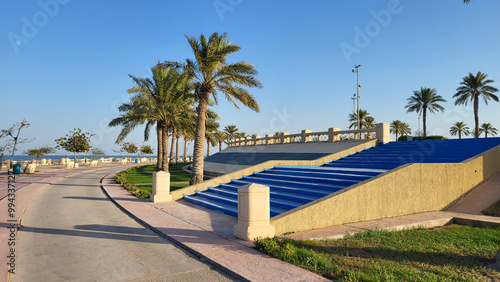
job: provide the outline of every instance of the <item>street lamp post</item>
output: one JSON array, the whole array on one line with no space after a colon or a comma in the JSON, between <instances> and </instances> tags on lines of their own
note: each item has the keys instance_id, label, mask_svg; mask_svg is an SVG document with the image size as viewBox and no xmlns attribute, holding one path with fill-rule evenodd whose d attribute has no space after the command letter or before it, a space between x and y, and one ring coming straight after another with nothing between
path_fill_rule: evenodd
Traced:
<instances>
[{"instance_id":1,"label":"street lamp post","mask_svg":"<svg viewBox=\"0 0 500 282\"><path fill-rule=\"evenodd\" d=\"M353 70L352 71L352 72L357 74L357 91L356 95L357 103L357 128L359 131L360 127L360 119L359 112L360 114L359 101L359 97L360 99L359 93L359 89L361 86L359 83L359 67L362 65L355 65ZM361 132L359 135L359 136L361 140Z\"/></svg>"},{"instance_id":2,"label":"street lamp post","mask_svg":"<svg viewBox=\"0 0 500 282\"><path fill-rule=\"evenodd\" d=\"M351 98L353 101L353 114L357 113L356 112L356 106L355 104L357 99L357 95L355 94L354 93L352 98Z\"/></svg>"}]
</instances>

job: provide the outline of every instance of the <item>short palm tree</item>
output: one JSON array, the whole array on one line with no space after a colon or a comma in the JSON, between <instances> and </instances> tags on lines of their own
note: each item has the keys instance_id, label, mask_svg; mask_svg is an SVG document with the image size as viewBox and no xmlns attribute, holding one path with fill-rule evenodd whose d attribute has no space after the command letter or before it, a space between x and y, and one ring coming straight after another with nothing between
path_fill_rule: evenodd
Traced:
<instances>
[{"instance_id":1,"label":"short palm tree","mask_svg":"<svg viewBox=\"0 0 500 282\"><path fill-rule=\"evenodd\" d=\"M419 113L422 112L423 122L423 134L425 139L427 132L426 124L427 116L427 111L434 113L440 111L444 111L444 107L438 104L441 102L447 102L442 96L438 95L435 89L426 88L422 87L419 91L414 91L414 95L407 99L408 102L406 106L407 112L415 112Z\"/></svg>"},{"instance_id":2,"label":"short palm tree","mask_svg":"<svg viewBox=\"0 0 500 282\"><path fill-rule=\"evenodd\" d=\"M186 36L195 56L195 61L187 59L184 65L176 62L165 62L165 65L172 66L181 67L190 71L194 79L196 99L198 103L197 110L197 122L196 127L193 159L193 173L190 184L195 184L203 181L205 126L205 115L211 96L217 104L217 97L218 93L223 94L238 109L235 99L247 107L257 112L261 111L256 101L246 88L240 86L261 88L261 84L256 78L257 72L252 64L244 61L229 64L226 60L228 56L240 50L240 46L231 43L227 38L227 33L219 34L215 32L207 39L202 33L199 38Z\"/></svg>"},{"instance_id":3,"label":"short palm tree","mask_svg":"<svg viewBox=\"0 0 500 282\"><path fill-rule=\"evenodd\" d=\"M230 142L233 140L231 139L237 138L238 132L239 130L236 125L232 124L233 125L228 125L224 127L224 132L226 133L227 141Z\"/></svg>"},{"instance_id":4,"label":"short palm tree","mask_svg":"<svg viewBox=\"0 0 500 282\"><path fill-rule=\"evenodd\" d=\"M482 98L487 106L488 104L488 100L492 99L497 102L499 101L499 98L493 93L498 92L498 89L488 84L495 82L491 79L487 79L487 75L483 73L479 72L475 76L470 72L468 76L464 77L460 87L457 88L457 93L453 95L453 98L456 98L455 105L463 105L467 106L469 100L473 103L474 112L475 126L474 134L477 139L479 136L479 119L478 115L479 103L479 99Z\"/></svg>"},{"instance_id":5,"label":"short palm tree","mask_svg":"<svg viewBox=\"0 0 500 282\"><path fill-rule=\"evenodd\" d=\"M457 135L459 136L459 139L461 139L462 135L468 136L470 134L469 127L463 122L457 122L451 127L450 128L450 135L454 136Z\"/></svg>"},{"instance_id":6,"label":"short palm tree","mask_svg":"<svg viewBox=\"0 0 500 282\"><path fill-rule=\"evenodd\" d=\"M370 128L374 127L375 125L375 119L365 110L360 109L359 112L360 121L359 124L359 129ZM358 117L357 113L350 113L348 117L348 121L350 122L349 129L354 128L354 129L358 129Z\"/></svg>"},{"instance_id":7,"label":"short palm tree","mask_svg":"<svg viewBox=\"0 0 500 282\"><path fill-rule=\"evenodd\" d=\"M489 134L493 136L495 136L497 133L497 129L494 127L489 123L483 123L480 128L479 134L485 133L485 138L487 138Z\"/></svg>"},{"instance_id":8,"label":"short palm tree","mask_svg":"<svg viewBox=\"0 0 500 282\"><path fill-rule=\"evenodd\" d=\"M391 122L390 126L391 130L390 128L391 133L395 134L396 138L396 142L398 139L398 135L402 135L400 136L411 134L411 129L408 124L399 120L395 120Z\"/></svg>"},{"instance_id":9,"label":"short palm tree","mask_svg":"<svg viewBox=\"0 0 500 282\"><path fill-rule=\"evenodd\" d=\"M226 133L223 131L219 131L219 130L214 133L214 136L219 145L219 151L223 150L222 149L222 143L224 143L226 139Z\"/></svg>"}]
</instances>

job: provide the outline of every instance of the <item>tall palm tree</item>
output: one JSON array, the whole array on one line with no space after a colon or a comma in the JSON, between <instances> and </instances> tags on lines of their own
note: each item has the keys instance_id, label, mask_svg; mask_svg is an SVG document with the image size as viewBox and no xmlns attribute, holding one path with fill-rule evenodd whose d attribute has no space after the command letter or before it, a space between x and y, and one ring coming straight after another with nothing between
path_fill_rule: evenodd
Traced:
<instances>
[{"instance_id":1,"label":"tall palm tree","mask_svg":"<svg viewBox=\"0 0 500 282\"><path fill-rule=\"evenodd\" d=\"M434 113L440 111L444 111L444 107L438 104L441 102L447 102L442 96L438 95L435 89L426 88L422 87L419 91L414 91L414 95L407 99L408 103L405 107L407 109L407 113L412 112L422 113L423 121L423 134L425 139L427 132L426 123L427 115L427 111Z\"/></svg>"},{"instance_id":2,"label":"tall palm tree","mask_svg":"<svg viewBox=\"0 0 500 282\"><path fill-rule=\"evenodd\" d=\"M156 125L156 129L158 145L158 155L157 170L168 171L168 132L172 126L177 123L178 118L193 101L185 97L190 88L190 77L188 72L166 67L160 64L151 68L153 78L138 78L129 74L136 86L127 90L128 94L136 94L129 103L122 104L119 109L122 114L110 122L108 126L116 126L121 125L122 129L116 141L118 143L122 142L129 133L138 125L146 123L144 134L145 142L149 139L151 127Z\"/></svg>"},{"instance_id":3,"label":"tall palm tree","mask_svg":"<svg viewBox=\"0 0 500 282\"><path fill-rule=\"evenodd\" d=\"M190 71L193 75L198 105L197 108L197 120L195 136L193 168L193 173L190 184L195 184L203 181L203 164L205 129L205 113L211 97L213 97L215 103L219 102L217 98L218 93L222 93L235 107L239 108L235 100L240 102L247 107L257 112L261 111L256 101L246 88L240 86L253 87L261 87L261 83L256 78L257 72L252 64L244 61L229 64L226 60L228 56L240 50L239 46L231 43L227 38L227 33L219 34L215 32L207 39L202 33L199 39L192 37L186 37L193 51L195 57L194 61L187 59L184 65L176 62L165 62L164 65L171 66L182 67Z\"/></svg>"},{"instance_id":4,"label":"tall palm tree","mask_svg":"<svg viewBox=\"0 0 500 282\"><path fill-rule=\"evenodd\" d=\"M228 125L224 127L224 131L226 134L226 136L229 143L232 139L237 138L238 132L239 130L237 126L233 124L232 125Z\"/></svg>"},{"instance_id":5,"label":"tall palm tree","mask_svg":"<svg viewBox=\"0 0 500 282\"><path fill-rule=\"evenodd\" d=\"M456 135L460 136L459 137L460 140L463 133L466 137L467 136L470 134L469 127L463 122L457 122L451 127L450 128L450 135L454 136Z\"/></svg>"},{"instance_id":6,"label":"tall palm tree","mask_svg":"<svg viewBox=\"0 0 500 282\"><path fill-rule=\"evenodd\" d=\"M497 133L497 129L490 124L492 123L483 123L481 126L480 130L480 134L485 133L485 138L489 137L488 136L488 134L492 134L490 135L495 136Z\"/></svg>"},{"instance_id":7,"label":"tall palm tree","mask_svg":"<svg viewBox=\"0 0 500 282\"><path fill-rule=\"evenodd\" d=\"M479 119L478 115L479 103L479 98L483 99L486 105L488 105L488 100L492 99L497 102L499 101L499 98L493 93L498 92L498 89L488 84L495 82L491 79L487 79L487 75L483 73L479 72L475 76L470 72L468 76L464 77L460 87L457 88L457 93L453 95L453 98L456 98L455 105L463 105L467 106L469 100L473 103L475 124L475 129L474 133L476 138L480 137L479 136Z\"/></svg>"},{"instance_id":8,"label":"tall palm tree","mask_svg":"<svg viewBox=\"0 0 500 282\"><path fill-rule=\"evenodd\" d=\"M403 135L411 134L411 129L408 124L399 120L395 120L390 123L391 130L390 128L391 133L395 134L396 136L396 142L398 139L398 135L404 136Z\"/></svg>"}]
</instances>

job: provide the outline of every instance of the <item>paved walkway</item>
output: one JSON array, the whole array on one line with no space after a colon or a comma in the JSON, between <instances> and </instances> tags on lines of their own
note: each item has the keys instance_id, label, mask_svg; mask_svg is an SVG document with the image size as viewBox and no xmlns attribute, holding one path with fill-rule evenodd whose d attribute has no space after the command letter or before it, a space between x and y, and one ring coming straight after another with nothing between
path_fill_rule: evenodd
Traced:
<instances>
[{"instance_id":1,"label":"paved walkway","mask_svg":"<svg viewBox=\"0 0 500 282\"><path fill-rule=\"evenodd\" d=\"M114 174L110 174L102 180L102 188L114 202L133 217L149 227L158 234L171 240L187 249L193 254L218 266L237 277L254 281L320 281L324 278L284 262L269 257L253 249L252 243L240 240L232 236L232 228L237 219L231 216L189 204L183 201L157 204L137 199L112 181ZM482 205L476 205L474 209L483 208L500 198L500 173L469 194L454 207L461 207L459 212L442 211L430 212L332 227L286 235L292 238L342 238L345 234L358 232L371 228L395 230L420 226L440 226L451 222L474 225L500 225L500 218L496 218L470 214L475 212L466 208L481 198ZM23 240L23 234L29 235L61 236L60 232L70 238L81 240L84 247L86 240L98 240L103 248L111 241L104 236L122 236L118 241L133 248L135 244L153 245L158 247L157 238L152 241L153 233L134 233L142 227L130 226L125 227L106 217L101 217L96 225L94 221L107 211L96 212L92 211L89 217L84 217L84 223L74 225L74 231L68 227L50 226L51 220L39 226L36 220L27 226L29 207L22 225L33 229L20 228L19 243ZM95 195L85 196L74 194L62 197L80 197L78 198L62 198L68 201L77 201L95 209L107 201L101 197L98 201ZM35 190L32 183L18 194L25 195L28 189ZM19 254L19 264L23 262L22 249ZM80 191L91 187L80 187L76 191ZM68 221L65 214L60 221ZM51 229L37 232L38 228ZM112 267L121 267L114 264L108 271L113 271ZM57 197L57 187L53 190ZM50 258L41 257L40 259L50 260ZM0 259L5 256L1 252ZM150 270L156 270L157 265ZM490 196L483 197L485 193ZM70 206L67 211L72 211ZM35 206L37 197L33 203ZM50 207L45 208L50 211Z\"/></svg>"},{"instance_id":2,"label":"paved walkway","mask_svg":"<svg viewBox=\"0 0 500 282\"><path fill-rule=\"evenodd\" d=\"M10 277L12 281L64 281L68 280L105 281L153 280L160 281L231 281L174 245L168 240L141 225L124 213L110 201L101 190L100 179L110 173L117 171L116 167L68 177L43 189L31 202L23 215L17 239L17 258L18 272Z\"/></svg>"}]
</instances>

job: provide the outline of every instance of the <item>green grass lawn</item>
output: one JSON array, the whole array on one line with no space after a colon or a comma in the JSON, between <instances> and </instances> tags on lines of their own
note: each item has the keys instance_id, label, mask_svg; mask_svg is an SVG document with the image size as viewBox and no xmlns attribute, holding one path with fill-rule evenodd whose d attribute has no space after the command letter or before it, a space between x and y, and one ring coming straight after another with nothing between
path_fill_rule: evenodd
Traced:
<instances>
[{"instance_id":1,"label":"green grass lawn","mask_svg":"<svg viewBox=\"0 0 500 282\"><path fill-rule=\"evenodd\" d=\"M131 168L121 172L115 176L115 181L120 184L126 189L138 198L148 198L152 192L152 176L155 171L156 173L156 165L146 165ZM171 181L170 188L173 191L188 186L191 175L183 171L182 167L189 164L188 162L187 164L169 165L170 181ZM174 183L176 182L185 182L183 183Z\"/></svg>"},{"instance_id":2,"label":"green grass lawn","mask_svg":"<svg viewBox=\"0 0 500 282\"><path fill-rule=\"evenodd\" d=\"M500 217L500 201L498 201L483 211L481 213L484 215L491 216Z\"/></svg>"},{"instance_id":3,"label":"green grass lawn","mask_svg":"<svg viewBox=\"0 0 500 282\"><path fill-rule=\"evenodd\" d=\"M423 230L408 230L399 232L371 231L364 232L345 239L337 240L301 240L277 239L262 239L256 241L257 250L319 274L330 279L342 281L500 281L500 273L486 267L489 263L494 263L495 257L500 247L500 228L475 228L463 226L449 226L451 227Z\"/></svg>"}]
</instances>

